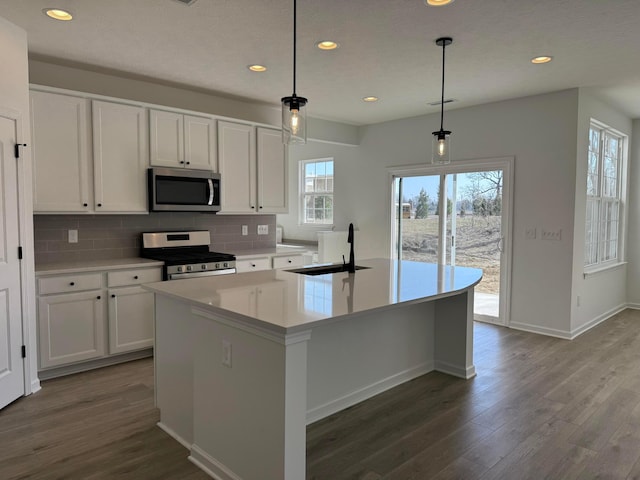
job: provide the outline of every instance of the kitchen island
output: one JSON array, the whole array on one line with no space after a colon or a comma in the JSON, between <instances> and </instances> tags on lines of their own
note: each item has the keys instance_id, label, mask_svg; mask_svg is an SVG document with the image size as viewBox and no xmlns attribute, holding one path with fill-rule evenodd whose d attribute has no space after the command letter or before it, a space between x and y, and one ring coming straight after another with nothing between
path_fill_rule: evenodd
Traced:
<instances>
[{"instance_id":1,"label":"kitchen island","mask_svg":"<svg viewBox=\"0 0 640 480\"><path fill-rule=\"evenodd\" d=\"M190 459L216 479L300 480L305 479L306 425L435 369L464 379L473 377L473 289L482 277L482 270L385 259L357 261L362 270L314 276L276 270L148 284L144 286L155 293L156 310L155 337L156 402L161 414L159 426L190 450Z\"/></svg>"}]
</instances>

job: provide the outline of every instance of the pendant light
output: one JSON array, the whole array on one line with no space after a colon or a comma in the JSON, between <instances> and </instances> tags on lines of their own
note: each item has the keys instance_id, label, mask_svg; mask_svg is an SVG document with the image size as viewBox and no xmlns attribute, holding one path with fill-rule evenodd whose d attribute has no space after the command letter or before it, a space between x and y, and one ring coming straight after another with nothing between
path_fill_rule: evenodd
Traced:
<instances>
[{"instance_id":1,"label":"pendant light","mask_svg":"<svg viewBox=\"0 0 640 480\"><path fill-rule=\"evenodd\" d=\"M450 163L450 136L452 132L443 129L444 99L445 71L445 47L452 44L452 38L448 37L441 37L436 40L435 44L442 47L442 76L441 113L440 118L441 122L439 131L432 132L433 136L432 161L433 164L446 164Z\"/></svg>"},{"instance_id":2,"label":"pendant light","mask_svg":"<svg viewBox=\"0 0 640 480\"><path fill-rule=\"evenodd\" d=\"M296 96L296 0L294 0L293 5L293 95L281 98L282 106L282 139L284 144L306 144L307 137L306 126L306 110L307 98Z\"/></svg>"}]
</instances>

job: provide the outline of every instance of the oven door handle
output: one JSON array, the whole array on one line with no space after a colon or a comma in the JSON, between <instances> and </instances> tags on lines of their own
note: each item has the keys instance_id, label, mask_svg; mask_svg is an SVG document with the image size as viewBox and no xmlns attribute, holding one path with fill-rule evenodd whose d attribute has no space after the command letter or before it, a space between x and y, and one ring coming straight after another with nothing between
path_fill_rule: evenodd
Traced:
<instances>
[{"instance_id":1,"label":"oven door handle","mask_svg":"<svg viewBox=\"0 0 640 480\"><path fill-rule=\"evenodd\" d=\"M209 189L209 199L207 204L211 206L212 204L213 206L214 195L214 191L213 180L209 178L208 180L207 178Z\"/></svg>"}]
</instances>

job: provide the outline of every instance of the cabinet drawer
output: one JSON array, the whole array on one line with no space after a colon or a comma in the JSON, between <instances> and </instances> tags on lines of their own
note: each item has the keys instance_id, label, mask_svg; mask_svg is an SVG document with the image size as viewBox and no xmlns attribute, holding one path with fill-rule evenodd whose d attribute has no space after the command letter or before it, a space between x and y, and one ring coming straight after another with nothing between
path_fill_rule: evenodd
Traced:
<instances>
[{"instance_id":1,"label":"cabinet drawer","mask_svg":"<svg viewBox=\"0 0 640 480\"><path fill-rule=\"evenodd\" d=\"M142 284L145 283L157 282L162 280L161 268L148 268L144 269L134 269L122 271L107 272L107 283L108 287Z\"/></svg>"},{"instance_id":2,"label":"cabinet drawer","mask_svg":"<svg viewBox=\"0 0 640 480\"><path fill-rule=\"evenodd\" d=\"M64 293L88 290L98 289L102 288L102 275L99 273L92 273L90 274L81 274L39 278L38 281L38 290L40 295L56 293Z\"/></svg>"},{"instance_id":3,"label":"cabinet drawer","mask_svg":"<svg viewBox=\"0 0 640 480\"><path fill-rule=\"evenodd\" d=\"M237 273L240 273L252 271L267 270L271 269L271 263L269 257L262 257L258 258L249 259L241 260L236 260L236 269Z\"/></svg>"},{"instance_id":4,"label":"cabinet drawer","mask_svg":"<svg viewBox=\"0 0 640 480\"><path fill-rule=\"evenodd\" d=\"M291 267L296 267L303 266L304 262L303 261L303 255L292 255L290 256L282 256L273 258L273 269L277 269Z\"/></svg>"}]
</instances>

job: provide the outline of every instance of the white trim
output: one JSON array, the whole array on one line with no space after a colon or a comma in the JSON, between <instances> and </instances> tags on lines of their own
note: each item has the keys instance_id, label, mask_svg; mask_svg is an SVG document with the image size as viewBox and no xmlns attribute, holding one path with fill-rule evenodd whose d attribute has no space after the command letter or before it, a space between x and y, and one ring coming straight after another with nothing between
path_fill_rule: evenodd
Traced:
<instances>
[{"instance_id":1,"label":"white trim","mask_svg":"<svg viewBox=\"0 0 640 480\"><path fill-rule=\"evenodd\" d=\"M598 267L583 271L583 278L587 278L590 276L597 274L624 267L629 263L625 261L620 261L622 262L617 262L613 264L604 265L600 264Z\"/></svg>"},{"instance_id":2,"label":"white trim","mask_svg":"<svg viewBox=\"0 0 640 480\"><path fill-rule=\"evenodd\" d=\"M167 426L160 421L156 423L157 426L171 437L187 449L191 451L192 445L180 436L172 429Z\"/></svg>"},{"instance_id":3,"label":"white trim","mask_svg":"<svg viewBox=\"0 0 640 480\"><path fill-rule=\"evenodd\" d=\"M545 335L563 339L567 340L571 340L571 333L567 331L539 326L525 323L517 322L511 322L510 327L516 330L526 331L527 332Z\"/></svg>"},{"instance_id":4,"label":"white trim","mask_svg":"<svg viewBox=\"0 0 640 480\"><path fill-rule=\"evenodd\" d=\"M333 400L314 408L307 410L306 417L306 423L308 425L363 401L408 381L435 370L433 362L425 362L404 371L395 374Z\"/></svg>"},{"instance_id":5,"label":"white trim","mask_svg":"<svg viewBox=\"0 0 640 480\"><path fill-rule=\"evenodd\" d=\"M194 443L191 448L191 454L188 459L206 473L216 480L244 480L237 475L227 467L216 459L207 454L204 450L200 448Z\"/></svg>"},{"instance_id":6,"label":"white trim","mask_svg":"<svg viewBox=\"0 0 640 480\"><path fill-rule=\"evenodd\" d=\"M466 367L461 367L457 365L442 361L435 361L435 370L439 372L454 376L459 378L468 379L472 378L476 376L476 371L475 366Z\"/></svg>"},{"instance_id":7,"label":"white trim","mask_svg":"<svg viewBox=\"0 0 640 480\"><path fill-rule=\"evenodd\" d=\"M588 322L575 329L571 330L570 335L570 339L572 340L594 327L624 310L626 307L625 303L620 305L602 314Z\"/></svg>"}]
</instances>

